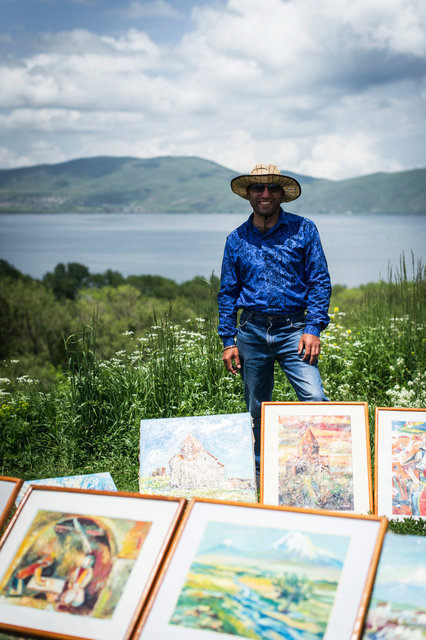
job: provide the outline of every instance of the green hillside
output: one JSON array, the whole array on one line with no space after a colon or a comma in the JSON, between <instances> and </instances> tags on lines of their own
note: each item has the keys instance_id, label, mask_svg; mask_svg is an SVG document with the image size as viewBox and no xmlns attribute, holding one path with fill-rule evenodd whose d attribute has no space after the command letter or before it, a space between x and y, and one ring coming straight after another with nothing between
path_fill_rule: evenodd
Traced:
<instances>
[{"instance_id":1,"label":"green hillside","mask_svg":"<svg viewBox=\"0 0 426 640\"><path fill-rule=\"evenodd\" d=\"M302 200L297 202L298 207L302 206L304 211L317 212L333 212L340 213L348 211L355 213L397 213L426 214L426 169L417 169L409 171L390 173L378 173L351 179L336 181L318 180L305 187Z\"/></svg>"},{"instance_id":2,"label":"green hillside","mask_svg":"<svg viewBox=\"0 0 426 640\"><path fill-rule=\"evenodd\" d=\"M138 212L145 213L168 212L243 212L249 209L248 203L234 195L229 188L230 180L238 173L213 162L195 157L161 157L148 159L104 157L96 157L57 164L5 170L0 170L0 212ZM426 168L391 174L382 173L341 181L322 180L281 170L295 177L302 183L303 197L287 207L294 212L413 213L426 214Z\"/></svg>"}]
</instances>

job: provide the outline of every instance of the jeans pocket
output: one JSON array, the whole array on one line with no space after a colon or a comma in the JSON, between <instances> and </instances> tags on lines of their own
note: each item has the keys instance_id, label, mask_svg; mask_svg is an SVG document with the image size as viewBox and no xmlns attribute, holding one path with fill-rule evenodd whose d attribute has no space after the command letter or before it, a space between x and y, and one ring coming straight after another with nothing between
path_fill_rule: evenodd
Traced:
<instances>
[{"instance_id":1,"label":"jeans pocket","mask_svg":"<svg viewBox=\"0 0 426 640\"><path fill-rule=\"evenodd\" d=\"M296 330L302 330L306 327L306 323L304 322L291 322L291 328L295 329Z\"/></svg>"},{"instance_id":2,"label":"jeans pocket","mask_svg":"<svg viewBox=\"0 0 426 640\"><path fill-rule=\"evenodd\" d=\"M251 314L252 313L243 311L241 314L239 321L238 328L239 329L240 329L244 328L251 318Z\"/></svg>"}]
</instances>

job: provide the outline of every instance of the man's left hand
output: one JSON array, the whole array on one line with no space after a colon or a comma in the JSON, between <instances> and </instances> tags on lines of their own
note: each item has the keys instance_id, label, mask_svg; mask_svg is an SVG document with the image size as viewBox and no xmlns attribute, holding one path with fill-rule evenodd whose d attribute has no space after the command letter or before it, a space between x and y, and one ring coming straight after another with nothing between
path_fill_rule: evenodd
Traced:
<instances>
[{"instance_id":1,"label":"man's left hand","mask_svg":"<svg viewBox=\"0 0 426 640\"><path fill-rule=\"evenodd\" d=\"M317 362L320 351L320 338L311 334L305 333L301 337L298 347L298 352L299 356L303 354L303 360L308 362L309 364L313 365Z\"/></svg>"}]
</instances>

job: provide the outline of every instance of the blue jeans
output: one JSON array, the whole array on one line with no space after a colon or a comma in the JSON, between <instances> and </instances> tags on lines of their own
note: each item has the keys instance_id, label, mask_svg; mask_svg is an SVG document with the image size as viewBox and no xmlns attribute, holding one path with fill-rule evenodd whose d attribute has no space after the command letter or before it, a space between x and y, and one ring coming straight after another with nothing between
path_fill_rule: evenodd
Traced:
<instances>
[{"instance_id":1,"label":"blue jeans","mask_svg":"<svg viewBox=\"0 0 426 640\"><path fill-rule=\"evenodd\" d=\"M237 335L237 343L241 364L241 372L244 383L245 402L253 420L253 428L255 440L255 451L256 463L260 458L260 437L261 403L272 400L272 394L274 383L274 362L278 362L294 389L299 400L304 402L329 401L324 392L318 367L303 361L303 355L298 356L298 346L305 327L304 312L291 316L267 316L250 311L242 310Z\"/></svg>"}]
</instances>

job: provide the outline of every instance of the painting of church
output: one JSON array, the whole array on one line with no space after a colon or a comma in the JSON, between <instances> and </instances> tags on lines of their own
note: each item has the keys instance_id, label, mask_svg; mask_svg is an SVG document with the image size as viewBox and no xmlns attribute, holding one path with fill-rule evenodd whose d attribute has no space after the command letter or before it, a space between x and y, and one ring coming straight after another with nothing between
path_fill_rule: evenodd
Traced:
<instances>
[{"instance_id":1,"label":"painting of church","mask_svg":"<svg viewBox=\"0 0 426 640\"><path fill-rule=\"evenodd\" d=\"M291 459L287 462L286 469L286 475L297 475L312 472L320 473L325 471L329 472L329 461L327 456L320 456L320 446L311 429L308 427L298 443L297 457Z\"/></svg>"},{"instance_id":2,"label":"painting of church","mask_svg":"<svg viewBox=\"0 0 426 640\"><path fill-rule=\"evenodd\" d=\"M347 416L294 416L282 421L280 432L278 498L280 505L308 508L351 511L354 507L350 420Z\"/></svg>"},{"instance_id":3,"label":"painting of church","mask_svg":"<svg viewBox=\"0 0 426 640\"><path fill-rule=\"evenodd\" d=\"M170 484L175 487L184 490L215 488L223 487L225 483L225 465L221 462L212 454L206 450L193 434L189 433L181 445L180 451L171 457L169 461L170 477Z\"/></svg>"}]
</instances>

